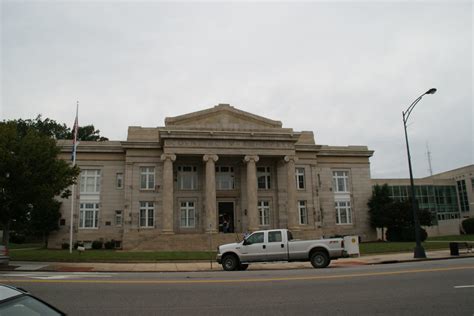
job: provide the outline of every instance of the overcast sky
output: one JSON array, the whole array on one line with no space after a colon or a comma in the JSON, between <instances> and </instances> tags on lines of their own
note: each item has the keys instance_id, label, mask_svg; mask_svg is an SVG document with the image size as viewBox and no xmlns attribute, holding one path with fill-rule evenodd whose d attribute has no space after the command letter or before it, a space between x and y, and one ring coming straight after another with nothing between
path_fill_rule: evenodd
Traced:
<instances>
[{"instance_id":1,"label":"overcast sky","mask_svg":"<svg viewBox=\"0 0 474 316\"><path fill-rule=\"evenodd\" d=\"M79 121L81 125L93 124L110 140L126 140L128 125L163 126L165 117L179 115L211 107L219 103L228 103L242 110L280 121L288 128L313 131L318 145L366 145L376 153L370 160L372 178L409 177L401 113L420 95L434 86L439 92L424 97L412 113L408 130L415 178L428 176L427 143L430 149L434 174L473 163L474 149L473 132L473 5L471 1L334 2L270 3L191 2L171 3L152 1L1 1L1 84L0 119L34 118L39 114L71 126L74 120L76 100L80 102Z\"/></svg>"}]
</instances>

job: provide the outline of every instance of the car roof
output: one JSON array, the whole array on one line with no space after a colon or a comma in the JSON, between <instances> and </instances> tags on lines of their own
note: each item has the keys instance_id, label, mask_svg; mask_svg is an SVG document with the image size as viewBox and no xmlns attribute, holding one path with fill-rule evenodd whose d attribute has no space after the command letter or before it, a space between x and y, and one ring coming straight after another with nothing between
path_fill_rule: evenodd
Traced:
<instances>
[{"instance_id":1,"label":"car roof","mask_svg":"<svg viewBox=\"0 0 474 316\"><path fill-rule=\"evenodd\" d=\"M25 292L21 290L11 286L3 284L0 284L0 301L24 294L25 294Z\"/></svg>"}]
</instances>

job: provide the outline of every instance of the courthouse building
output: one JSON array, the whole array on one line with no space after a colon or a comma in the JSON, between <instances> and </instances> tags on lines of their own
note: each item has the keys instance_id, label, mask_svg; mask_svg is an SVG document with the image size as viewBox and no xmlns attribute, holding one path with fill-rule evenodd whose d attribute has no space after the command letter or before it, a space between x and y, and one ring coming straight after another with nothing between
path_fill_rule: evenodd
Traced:
<instances>
[{"instance_id":1,"label":"courthouse building","mask_svg":"<svg viewBox=\"0 0 474 316\"><path fill-rule=\"evenodd\" d=\"M374 153L364 146L329 146L316 144L313 132L298 132L290 128L283 128L280 122L242 111L226 104L220 104L212 108L165 119L165 127L129 127L127 141L80 142L77 149L77 164L81 170L74 198L73 240L90 244L93 240L114 241L118 248L138 250L204 250L213 249L220 243L237 241L243 233L261 229L290 228L297 238L315 238L339 235L360 235L362 240L376 239L375 229L370 229L367 202L371 195L371 185L369 159ZM63 200L60 230L51 235L50 245L56 248L69 241L71 198ZM71 141L58 141L64 159L70 159Z\"/></svg>"}]
</instances>

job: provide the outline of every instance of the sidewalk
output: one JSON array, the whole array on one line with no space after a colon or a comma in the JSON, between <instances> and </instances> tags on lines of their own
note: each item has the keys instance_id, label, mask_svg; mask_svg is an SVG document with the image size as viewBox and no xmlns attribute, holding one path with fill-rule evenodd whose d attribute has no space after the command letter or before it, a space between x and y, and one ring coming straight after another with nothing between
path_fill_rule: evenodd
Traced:
<instances>
[{"instance_id":1,"label":"sidewalk","mask_svg":"<svg viewBox=\"0 0 474 316\"><path fill-rule=\"evenodd\" d=\"M139 263L70 263L48 262L27 262L11 261L9 271L46 271L69 272L182 272L205 271L222 271L222 267L217 262L203 261L177 262ZM460 253L460 256L451 256L449 250L440 250L436 251L427 251L427 259L413 259L413 252L407 253L382 254L365 256L350 258L342 258L331 262L330 267L354 266L392 263L447 259L466 258L474 258L474 253ZM312 269L310 262L276 262L274 263L256 263L249 265L248 270L268 270L291 269Z\"/></svg>"}]
</instances>

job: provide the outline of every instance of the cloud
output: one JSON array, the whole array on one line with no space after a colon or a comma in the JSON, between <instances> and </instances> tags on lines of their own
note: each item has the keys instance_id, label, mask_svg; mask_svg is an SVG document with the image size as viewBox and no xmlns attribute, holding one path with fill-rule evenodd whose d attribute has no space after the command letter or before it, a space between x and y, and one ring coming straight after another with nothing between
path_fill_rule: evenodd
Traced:
<instances>
[{"instance_id":1,"label":"cloud","mask_svg":"<svg viewBox=\"0 0 474 316\"><path fill-rule=\"evenodd\" d=\"M472 2L377 2L231 3L96 2L23 2L3 1L2 6L2 93L0 115L2 119L31 118L39 114L72 125L76 100L80 100L80 120L85 124L93 124L110 139L125 139L128 125L163 126L165 118L203 109L221 103L229 103L243 110L281 121L285 127L314 131L317 143L333 145L362 144L376 151L371 163L373 177L406 177L408 171L401 114L416 97L431 87L438 87L438 93L424 98L417 106L410 119L409 133L416 176L427 176L426 141L430 145L435 173L473 163L472 94Z\"/></svg>"}]
</instances>

